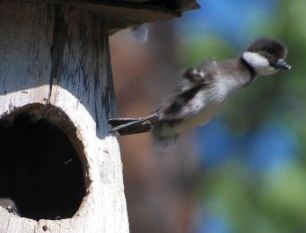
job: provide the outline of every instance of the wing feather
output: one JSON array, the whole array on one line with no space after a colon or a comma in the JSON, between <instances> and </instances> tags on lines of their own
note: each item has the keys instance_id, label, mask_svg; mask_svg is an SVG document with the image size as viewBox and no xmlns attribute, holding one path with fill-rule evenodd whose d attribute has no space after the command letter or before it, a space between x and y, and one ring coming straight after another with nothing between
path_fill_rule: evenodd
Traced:
<instances>
[{"instance_id":1,"label":"wing feather","mask_svg":"<svg viewBox=\"0 0 306 233\"><path fill-rule=\"evenodd\" d=\"M212 60L206 60L197 68L190 68L186 70L181 74L185 82L179 92L166 101L164 105L160 108L159 113L161 119L166 120L181 120L192 115L197 113L198 105L203 105L206 103L201 103L201 97L197 94L205 92L205 89L209 89L213 81L214 73L216 69L217 62Z\"/></svg>"}]
</instances>

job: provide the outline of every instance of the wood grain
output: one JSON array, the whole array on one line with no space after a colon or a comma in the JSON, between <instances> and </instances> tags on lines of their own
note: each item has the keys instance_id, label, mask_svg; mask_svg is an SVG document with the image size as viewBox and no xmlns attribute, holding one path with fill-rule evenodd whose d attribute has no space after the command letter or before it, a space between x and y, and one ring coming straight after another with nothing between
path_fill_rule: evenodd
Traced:
<instances>
[{"instance_id":1,"label":"wood grain","mask_svg":"<svg viewBox=\"0 0 306 233\"><path fill-rule=\"evenodd\" d=\"M108 135L109 126L107 122L108 117L114 116L114 97L108 45L108 28L102 20L88 12L73 8L42 3L2 2L0 4L0 101L0 117L4 117L28 106L35 104L45 107L51 106L59 110L54 122L64 131L78 150L83 150L80 154L87 180L87 193L79 209L72 218L57 220L46 220L42 219L37 221L12 214L0 207L0 233L36 233L41 232L64 233L102 233L114 232L123 233L128 232L128 222L122 175L122 167L118 143L115 137ZM66 114L76 131L72 132L61 114Z\"/></svg>"}]
</instances>

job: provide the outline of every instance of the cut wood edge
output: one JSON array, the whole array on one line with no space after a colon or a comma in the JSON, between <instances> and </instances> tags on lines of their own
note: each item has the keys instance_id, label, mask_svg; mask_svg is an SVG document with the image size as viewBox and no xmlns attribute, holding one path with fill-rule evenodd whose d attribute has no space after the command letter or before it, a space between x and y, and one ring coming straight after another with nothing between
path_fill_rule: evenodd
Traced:
<instances>
[{"instance_id":1,"label":"cut wood edge","mask_svg":"<svg viewBox=\"0 0 306 233\"><path fill-rule=\"evenodd\" d=\"M84 182L86 192L77 211L71 217L58 220L41 219L37 220L25 217L21 217L13 213L9 213L9 211L0 206L0 217L2 225L7 223L7 227L5 233L12 233L19 232L17 233L42 232L66 232L62 229L66 226L71 230L67 232L85 232L86 227L82 230L80 226L88 224L88 219L92 218L91 208L93 196L93 191L90 168L87 159L87 152L77 128L72 122L63 110L58 107L49 104L35 103L30 103L19 107L11 108L7 111L3 113L0 113L0 121L4 120L13 122L15 118L22 114L26 113L32 115L34 120L38 120L42 118L48 120L61 129L63 133L67 136L75 149L83 167ZM78 224L81 220L82 224Z\"/></svg>"}]
</instances>

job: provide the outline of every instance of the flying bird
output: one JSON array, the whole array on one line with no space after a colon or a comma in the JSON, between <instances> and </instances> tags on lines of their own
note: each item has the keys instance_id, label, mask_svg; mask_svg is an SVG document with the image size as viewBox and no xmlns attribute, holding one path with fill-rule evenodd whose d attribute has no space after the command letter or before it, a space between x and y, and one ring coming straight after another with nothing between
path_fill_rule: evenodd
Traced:
<instances>
[{"instance_id":1,"label":"flying bird","mask_svg":"<svg viewBox=\"0 0 306 233\"><path fill-rule=\"evenodd\" d=\"M158 145L168 145L176 141L180 134L187 130L207 123L229 98L233 94L239 90L248 86L258 76L265 76L274 74L281 70L290 70L291 66L286 63L287 49L285 45L278 40L267 38L260 38L250 45L247 50L243 51L239 57L223 61L205 60L199 67L187 69L181 74L184 81L180 89L174 94L154 113L146 117L140 118L120 118L108 119L113 128L110 132L116 132L120 135L126 135L142 133L152 131L153 141Z\"/></svg>"}]
</instances>

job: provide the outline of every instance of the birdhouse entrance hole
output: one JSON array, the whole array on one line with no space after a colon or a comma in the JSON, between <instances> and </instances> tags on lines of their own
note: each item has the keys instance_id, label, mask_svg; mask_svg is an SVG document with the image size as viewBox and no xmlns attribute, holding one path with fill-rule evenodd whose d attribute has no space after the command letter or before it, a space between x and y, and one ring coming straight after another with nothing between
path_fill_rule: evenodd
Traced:
<instances>
[{"instance_id":1,"label":"birdhouse entrance hole","mask_svg":"<svg viewBox=\"0 0 306 233\"><path fill-rule=\"evenodd\" d=\"M9 198L15 202L19 215L25 217L37 220L40 219L57 219L70 218L77 212L83 199L86 194L86 182L85 177L87 167L82 145L76 134L75 128L73 124L65 114L60 109L47 105L34 104L18 109L5 116L0 119L0 198Z\"/></svg>"}]
</instances>

